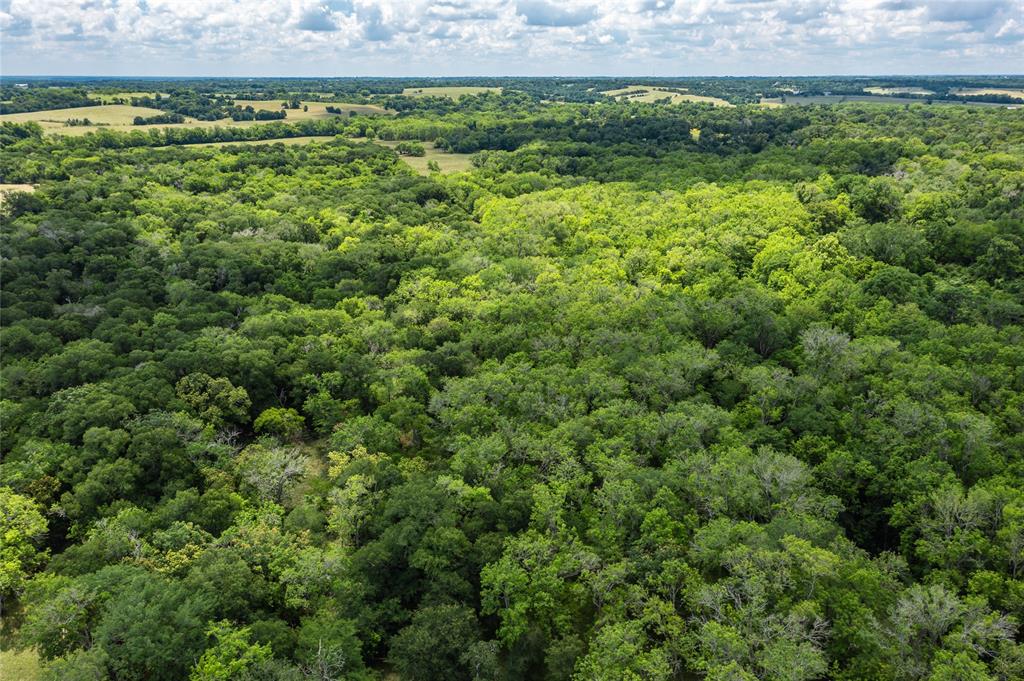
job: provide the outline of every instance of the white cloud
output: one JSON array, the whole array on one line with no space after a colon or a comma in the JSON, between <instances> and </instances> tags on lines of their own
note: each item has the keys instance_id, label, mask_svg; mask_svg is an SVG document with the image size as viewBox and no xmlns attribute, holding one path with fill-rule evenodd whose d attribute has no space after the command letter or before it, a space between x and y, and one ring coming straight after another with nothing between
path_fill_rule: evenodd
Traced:
<instances>
[{"instance_id":1,"label":"white cloud","mask_svg":"<svg viewBox=\"0 0 1024 681\"><path fill-rule=\"evenodd\" d=\"M222 75L362 75L585 74L751 74L1023 71L1024 67L1024 0L662 0L83 0L0 0L0 69L9 74Z\"/></svg>"}]
</instances>

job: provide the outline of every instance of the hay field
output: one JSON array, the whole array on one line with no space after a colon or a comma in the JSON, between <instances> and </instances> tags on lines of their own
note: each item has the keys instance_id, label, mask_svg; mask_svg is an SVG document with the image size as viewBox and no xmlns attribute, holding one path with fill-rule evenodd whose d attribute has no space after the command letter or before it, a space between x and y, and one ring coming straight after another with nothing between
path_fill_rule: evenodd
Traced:
<instances>
[{"instance_id":1,"label":"hay field","mask_svg":"<svg viewBox=\"0 0 1024 681\"><path fill-rule=\"evenodd\" d=\"M417 172L423 175L429 175L428 163L436 160L441 173L463 172L472 168L471 154L448 153L435 149L428 143L424 143L425 155L421 157L409 156L398 157ZM224 147L238 145L254 146L259 145L283 144L288 145L302 145L319 142L331 142L339 136L301 136L303 137L279 138L260 140L251 140L232 142L215 142L184 145L190 147ZM393 149L399 145L401 141L372 140L373 143ZM364 137L346 138L350 142L365 143L371 141Z\"/></svg>"},{"instance_id":2,"label":"hay field","mask_svg":"<svg viewBox=\"0 0 1024 681\"><path fill-rule=\"evenodd\" d=\"M663 100L668 98L672 104L691 102L702 102L725 107L733 107L731 103L719 98L668 91L659 86L637 85L601 92L605 95L622 100L651 103ZM673 88L673 90L682 90L685 88Z\"/></svg>"},{"instance_id":3,"label":"hay field","mask_svg":"<svg viewBox=\"0 0 1024 681\"><path fill-rule=\"evenodd\" d=\"M802 95L798 96L787 96L785 100L772 98L763 98L759 101L761 106L798 106L819 104L826 105L848 103L872 103L890 105L900 105L907 104L924 106L928 105L925 99L894 96L870 95ZM1007 105L998 103L935 99L930 106L1004 107Z\"/></svg>"},{"instance_id":4,"label":"hay field","mask_svg":"<svg viewBox=\"0 0 1024 681\"><path fill-rule=\"evenodd\" d=\"M132 91L134 92L102 93L89 92L87 97L94 99L103 104L108 104L112 102L116 99L127 99L143 97L153 97L158 94L165 97L167 93Z\"/></svg>"},{"instance_id":5,"label":"hay field","mask_svg":"<svg viewBox=\"0 0 1024 681\"><path fill-rule=\"evenodd\" d=\"M286 109L287 117L284 122L329 118L337 115L326 112L326 107L330 106L338 108L346 112L353 112L364 115L389 115L395 113L379 106L367 104L355 104L339 102L311 102L303 101L300 103L308 107L308 112L301 109ZM256 110L277 111L282 109L283 100L246 100L236 99L235 104L242 107L251 106Z\"/></svg>"},{"instance_id":6,"label":"hay field","mask_svg":"<svg viewBox=\"0 0 1024 681\"><path fill-rule=\"evenodd\" d=\"M427 166L430 161L436 161L442 173L462 172L472 168L471 154L449 153L435 149L428 143L424 143L426 153L423 157L409 156L401 156L399 157L417 172L423 175L429 175L430 171ZM394 149L401 141L374 140L375 143Z\"/></svg>"},{"instance_id":7,"label":"hay field","mask_svg":"<svg viewBox=\"0 0 1024 681\"><path fill-rule=\"evenodd\" d=\"M436 96L456 99L464 95L474 95L486 92L501 92L503 88L497 87L465 86L453 86L449 87L439 87L407 88L403 90L401 94L405 96L416 97Z\"/></svg>"},{"instance_id":8,"label":"hay field","mask_svg":"<svg viewBox=\"0 0 1024 681\"><path fill-rule=\"evenodd\" d=\"M24 192L31 193L35 191L34 185L28 184L4 184L0 183L0 195L12 192Z\"/></svg>"},{"instance_id":9,"label":"hay field","mask_svg":"<svg viewBox=\"0 0 1024 681\"><path fill-rule=\"evenodd\" d=\"M203 127L243 127L266 124L268 121L235 121L229 118L212 121L201 121L187 117L184 123L135 126L132 120L137 116L155 116L165 112L153 108L111 104L1 115L0 122L8 121L21 123L33 121L40 123L45 132L55 134L84 135L102 128L121 132L162 128ZM304 102L308 107L308 112L301 109L288 109L284 123L306 120L331 118L336 116L325 111L328 105L368 115L391 115L395 113L375 105L336 103L330 102ZM241 106L252 105L255 109L280 110L281 100L235 100ZM64 123L69 119L80 119L87 118L93 123L89 126L68 126Z\"/></svg>"},{"instance_id":10,"label":"hay field","mask_svg":"<svg viewBox=\"0 0 1024 681\"><path fill-rule=\"evenodd\" d=\"M981 88L959 88L950 90L950 94L967 96L976 95L1003 95L1024 100L1024 89Z\"/></svg>"},{"instance_id":11,"label":"hay field","mask_svg":"<svg viewBox=\"0 0 1024 681\"><path fill-rule=\"evenodd\" d=\"M30 184L0 184L0 205L3 205L5 199L8 194L18 192L32 193L35 191L35 187Z\"/></svg>"},{"instance_id":12,"label":"hay field","mask_svg":"<svg viewBox=\"0 0 1024 681\"><path fill-rule=\"evenodd\" d=\"M871 94L882 95L903 95L907 94L916 95L935 95L934 91L919 87L867 87L863 90Z\"/></svg>"},{"instance_id":13,"label":"hay field","mask_svg":"<svg viewBox=\"0 0 1024 681\"><path fill-rule=\"evenodd\" d=\"M113 128L133 127L132 122L135 116L152 116L162 114L160 110L144 107L136 107L128 105L108 105L101 105L0 115L0 122L37 122L48 132L59 132L71 134L84 134L93 130L100 126L109 126ZM66 126L65 122L70 119L83 119L87 118L94 124L90 126Z\"/></svg>"}]
</instances>

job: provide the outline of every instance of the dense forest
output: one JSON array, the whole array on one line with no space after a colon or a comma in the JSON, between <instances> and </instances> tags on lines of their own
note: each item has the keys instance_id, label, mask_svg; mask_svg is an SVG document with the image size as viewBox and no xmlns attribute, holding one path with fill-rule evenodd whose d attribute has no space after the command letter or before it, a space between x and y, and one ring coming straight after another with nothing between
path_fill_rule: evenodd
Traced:
<instances>
[{"instance_id":1,"label":"dense forest","mask_svg":"<svg viewBox=\"0 0 1024 681\"><path fill-rule=\"evenodd\" d=\"M2 199L0 573L5 647L35 651L46 679L513 681L756 681L1007 681L1024 678L1024 121L1020 109L859 104L771 108L582 101L550 104L524 91L408 103L396 116L48 136L35 124L0 125L0 181L36 186ZM473 154L469 172L419 175L376 139ZM310 145L229 142L323 134ZM224 105L212 88L176 100ZM372 80L354 89L354 101L387 85Z\"/></svg>"}]
</instances>

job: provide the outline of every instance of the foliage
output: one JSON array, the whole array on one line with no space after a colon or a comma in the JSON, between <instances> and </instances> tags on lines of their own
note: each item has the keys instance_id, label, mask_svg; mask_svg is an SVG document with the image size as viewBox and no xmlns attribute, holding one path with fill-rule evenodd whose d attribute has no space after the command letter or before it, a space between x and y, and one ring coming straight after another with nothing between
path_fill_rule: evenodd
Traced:
<instances>
[{"instance_id":1,"label":"foliage","mask_svg":"<svg viewBox=\"0 0 1024 681\"><path fill-rule=\"evenodd\" d=\"M1024 677L1019 625L1024 611L1024 231L1024 120L999 107L849 105L771 109L608 101L573 85L559 104L541 102L562 84L522 79L499 95L405 98L391 81L260 81L160 84L178 102L225 104L227 92L290 102L320 83L325 97L393 98L397 113L200 130L174 128L47 137L37 125L0 125L0 168L5 182L33 183L37 191L4 199L0 430L4 594L18 645L37 650L50 678L366 679L393 670L404 679L880 679L1011 679ZM474 152L474 166L464 173L417 176L387 147L347 136ZM254 141L300 134L325 135L317 144L188 146L194 142ZM740 102L761 80L714 85Z\"/></svg>"}]
</instances>

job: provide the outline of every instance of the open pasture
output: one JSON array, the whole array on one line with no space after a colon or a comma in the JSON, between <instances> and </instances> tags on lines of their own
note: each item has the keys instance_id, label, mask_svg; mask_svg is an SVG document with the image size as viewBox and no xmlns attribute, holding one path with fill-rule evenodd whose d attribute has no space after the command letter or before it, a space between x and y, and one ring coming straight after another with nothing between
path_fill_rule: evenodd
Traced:
<instances>
[{"instance_id":1,"label":"open pasture","mask_svg":"<svg viewBox=\"0 0 1024 681\"><path fill-rule=\"evenodd\" d=\"M126 105L105 104L101 105L10 114L0 116L0 122L13 122L17 123L38 122L47 132L59 132L73 134L82 134L94 130L97 126L124 127L132 127L132 121L137 116L152 116L164 113L156 109ZM68 126L65 122L71 119L87 119L91 120L92 126Z\"/></svg>"},{"instance_id":2,"label":"open pasture","mask_svg":"<svg viewBox=\"0 0 1024 681\"><path fill-rule=\"evenodd\" d=\"M8 121L17 123L38 122L47 133L74 135L82 135L101 129L121 131L145 130L156 128L205 127L242 127L265 124L265 121L235 121L229 118L213 121L202 121L187 117L184 123L136 126L132 123L136 116L148 117L165 113L158 109L115 104L101 104L95 106L48 110L4 115L0 116L0 122ZM336 116L326 111L327 106L337 107L347 112L355 112L366 115L389 115L394 113L376 105L323 102L302 102L309 107L305 112L302 108L287 110L286 123L305 120L330 118ZM251 105L254 109L280 110L282 100L235 100L239 106ZM66 124L67 120L88 118L92 125L71 126Z\"/></svg>"},{"instance_id":3,"label":"open pasture","mask_svg":"<svg viewBox=\"0 0 1024 681\"><path fill-rule=\"evenodd\" d=\"M886 96L895 95L935 95L934 91L919 87L867 87L863 90L870 94Z\"/></svg>"},{"instance_id":4,"label":"open pasture","mask_svg":"<svg viewBox=\"0 0 1024 681\"><path fill-rule=\"evenodd\" d=\"M129 92L103 93L92 92L88 93L89 97L103 104L108 104L115 103L119 100L125 100L129 101L133 98L154 97L158 94L166 97L166 93L135 91Z\"/></svg>"},{"instance_id":5,"label":"open pasture","mask_svg":"<svg viewBox=\"0 0 1024 681\"><path fill-rule=\"evenodd\" d=\"M19 192L32 193L35 191L35 187L30 184L0 184L0 205L3 205L5 199L8 194Z\"/></svg>"},{"instance_id":6,"label":"open pasture","mask_svg":"<svg viewBox=\"0 0 1024 681\"><path fill-rule=\"evenodd\" d=\"M788 96L784 99L774 98L763 98L759 101L761 106L793 105L798 106L818 104L828 105L842 103L874 103L894 105L909 104L926 106L926 101L920 98L874 95L801 95L799 96ZM931 101L930 105L945 106L966 106L1005 107L1005 104L985 102L976 102L957 100L945 100L937 99Z\"/></svg>"},{"instance_id":7,"label":"open pasture","mask_svg":"<svg viewBox=\"0 0 1024 681\"><path fill-rule=\"evenodd\" d=\"M325 102L301 101L302 105L306 106L309 110L297 109L287 109L287 116L286 121L294 121L329 118L338 115L327 112L326 107L330 106L341 110L347 113L352 112L364 115L388 115L393 113L382 107L370 104L357 104L338 102ZM242 107L251 106L256 110L277 111L281 110L284 100L248 100L236 99L235 104Z\"/></svg>"},{"instance_id":8,"label":"open pasture","mask_svg":"<svg viewBox=\"0 0 1024 681\"><path fill-rule=\"evenodd\" d=\"M975 95L1004 95L1019 99L1024 100L1024 89L983 88L958 88L949 90L952 95L972 96Z\"/></svg>"},{"instance_id":9,"label":"open pasture","mask_svg":"<svg viewBox=\"0 0 1024 681\"><path fill-rule=\"evenodd\" d=\"M420 157L414 156L400 155L400 159L417 172L423 175L429 175L431 171L427 165L432 161L436 161L441 173L449 173L466 171L472 167L471 154L448 153L434 148L429 143L424 143L425 155ZM193 147L226 147L239 145L250 146L279 144L290 145L305 145L313 143L323 143L333 141L337 136L299 136L301 137L280 138L226 142L218 142L202 143L186 146ZM400 141L373 140L374 143L393 149L399 145ZM366 137L348 138L351 142L370 142ZM1 192L4 185L0 185Z\"/></svg>"},{"instance_id":10,"label":"open pasture","mask_svg":"<svg viewBox=\"0 0 1024 681\"><path fill-rule=\"evenodd\" d=\"M680 92L683 88L674 88L668 89L658 86L637 85L602 92L604 95L622 100L651 103L669 99L671 104L701 102L708 103L718 106L729 107L734 106L723 99Z\"/></svg>"},{"instance_id":11,"label":"open pasture","mask_svg":"<svg viewBox=\"0 0 1024 681\"><path fill-rule=\"evenodd\" d=\"M427 165L434 160L442 173L462 172L470 169L472 165L470 154L449 153L434 148L428 141L424 143L425 151L425 156L400 156L412 169L423 175L428 175L430 171ZM401 143L400 141L375 140L376 143L393 149Z\"/></svg>"},{"instance_id":12,"label":"open pasture","mask_svg":"<svg viewBox=\"0 0 1024 681\"><path fill-rule=\"evenodd\" d=\"M31 193L35 191L35 187L30 184L4 184L0 183L0 196L7 193L14 192L24 192Z\"/></svg>"},{"instance_id":13,"label":"open pasture","mask_svg":"<svg viewBox=\"0 0 1024 681\"><path fill-rule=\"evenodd\" d=\"M464 95L475 95L487 92L493 92L500 93L503 89L499 87L465 86L451 86L444 87L405 88L401 94L405 96L416 97L425 97L429 96L446 97L457 99Z\"/></svg>"}]
</instances>

